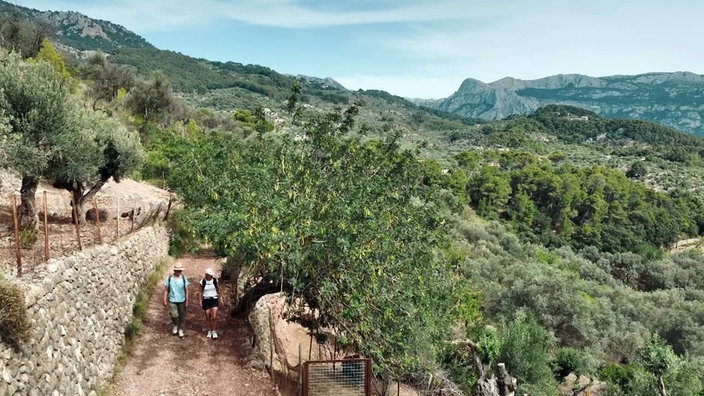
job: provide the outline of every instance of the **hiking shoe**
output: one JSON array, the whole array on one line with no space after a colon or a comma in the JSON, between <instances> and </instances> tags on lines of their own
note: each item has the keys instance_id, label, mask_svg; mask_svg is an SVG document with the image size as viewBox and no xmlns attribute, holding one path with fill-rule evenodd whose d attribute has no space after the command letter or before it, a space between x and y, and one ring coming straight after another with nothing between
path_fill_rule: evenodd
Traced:
<instances>
[{"instance_id":1,"label":"hiking shoe","mask_svg":"<svg viewBox=\"0 0 704 396\"><path fill-rule=\"evenodd\" d=\"M218 337L217 333L215 332L217 331L212 331L212 333L211 334L213 339L217 339Z\"/></svg>"},{"instance_id":2,"label":"hiking shoe","mask_svg":"<svg viewBox=\"0 0 704 396\"><path fill-rule=\"evenodd\" d=\"M181 330L178 330L178 335L180 338L184 337L184 333L183 330L179 329Z\"/></svg>"},{"instance_id":3,"label":"hiking shoe","mask_svg":"<svg viewBox=\"0 0 704 396\"><path fill-rule=\"evenodd\" d=\"M212 338L212 331L208 331L207 334L206 338L207 337L208 338Z\"/></svg>"},{"instance_id":4,"label":"hiking shoe","mask_svg":"<svg viewBox=\"0 0 704 396\"><path fill-rule=\"evenodd\" d=\"M172 331L172 335L176 335L178 331L178 327L177 326L173 326Z\"/></svg>"}]
</instances>

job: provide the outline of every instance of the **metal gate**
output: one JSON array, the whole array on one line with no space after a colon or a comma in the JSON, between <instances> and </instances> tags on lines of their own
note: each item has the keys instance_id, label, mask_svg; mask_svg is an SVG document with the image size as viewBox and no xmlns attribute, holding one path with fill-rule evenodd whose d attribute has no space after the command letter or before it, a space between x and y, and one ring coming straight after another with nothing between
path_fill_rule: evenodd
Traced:
<instances>
[{"instance_id":1,"label":"metal gate","mask_svg":"<svg viewBox=\"0 0 704 396\"><path fill-rule=\"evenodd\" d=\"M303 396L369 396L371 393L371 359L367 358L355 358L352 359L309 361L304 362L302 376Z\"/></svg>"}]
</instances>

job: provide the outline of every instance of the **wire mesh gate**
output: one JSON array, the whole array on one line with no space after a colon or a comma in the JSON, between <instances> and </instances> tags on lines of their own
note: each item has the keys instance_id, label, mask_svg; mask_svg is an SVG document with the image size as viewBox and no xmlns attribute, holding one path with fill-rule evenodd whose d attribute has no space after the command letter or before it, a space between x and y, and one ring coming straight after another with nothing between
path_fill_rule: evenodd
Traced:
<instances>
[{"instance_id":1,"label":"wire mesh gate","mask_svg":"<svg viewBox=\"0 0 704 396\"><path fill-rule=\"evenodd\" d=\"M371 391L371 359L367 358L356 358L350 359L315 361L307 361L303 363L302 383L303 387L303 396L327 396L331 395L340 396L369 396Z\"/></svg>"}]
</instances>

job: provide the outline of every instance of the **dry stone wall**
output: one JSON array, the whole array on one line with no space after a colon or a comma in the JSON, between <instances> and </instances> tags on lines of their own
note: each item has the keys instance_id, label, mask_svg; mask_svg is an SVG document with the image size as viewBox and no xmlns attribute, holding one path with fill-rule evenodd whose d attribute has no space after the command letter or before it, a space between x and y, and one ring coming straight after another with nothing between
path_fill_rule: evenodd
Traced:
<instances>
[{"instance_id":1,"label":"dry stone wall","mask_svg":"<svg viewBox=\"0 0 704 396\"><path fill-rule=\"evenodd\" d=\"M112 376L117 356L124 342L125 325L131 320L133 303L143 283L161 260L168 255L168 236L164 227L147 227L113 245L100 245L68 257L50 260L43 271L38 271L32 279L22 279L29 319L32 325L30 341L23 344L20 351L15 351L0 343L0 395L95 395L95 390Z\"/></svg>"}]
</instances>

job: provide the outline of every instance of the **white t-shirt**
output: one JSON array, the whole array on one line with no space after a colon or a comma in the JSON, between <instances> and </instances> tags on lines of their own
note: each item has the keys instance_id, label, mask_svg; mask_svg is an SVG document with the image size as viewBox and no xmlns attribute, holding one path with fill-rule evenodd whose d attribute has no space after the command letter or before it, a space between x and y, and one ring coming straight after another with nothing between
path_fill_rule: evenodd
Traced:
<instances>
[{"instance_id":1,"label":"white t-shirt","mask_svg":"<svg viewBox=\"0 0 704 396\"><path fill-rule=\"evenodd\" d=\"M207 280L202 280L201 282L201 286L205 281L205 286L203 289L203 298L216 298L218 297L217 292L217 290L214 283L214 278L209 281Z\"/></svg>"}]
</instances>

